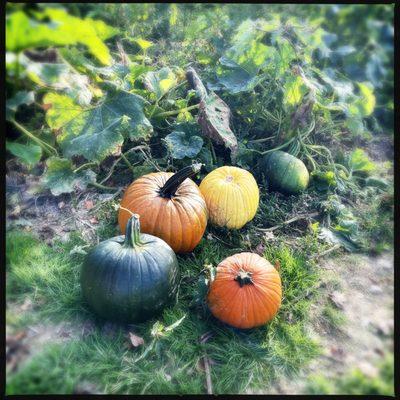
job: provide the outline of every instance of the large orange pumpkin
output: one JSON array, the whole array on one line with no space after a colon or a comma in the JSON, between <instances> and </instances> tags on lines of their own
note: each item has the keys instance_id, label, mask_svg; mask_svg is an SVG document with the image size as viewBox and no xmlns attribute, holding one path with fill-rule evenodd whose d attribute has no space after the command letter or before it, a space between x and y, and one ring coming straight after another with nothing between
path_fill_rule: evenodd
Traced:
<instances>
[{"instance_id":1,"label":"large orange pumpkin","mask_svg":"<svg viewBox=\"0 0 400 400\"><path fill-rule=\"evenodd\" d=\"M242 329L248 329L263 325L274 317L280 307L282 294L280 275L274 267L265 259L254 253L244 252L229 257L222 261L217 267L215 279L210 284L209 291L207 297L208 305L213 315L220 320L234 327Z\"/></svg>"},{"instance_id":2,"label":"large orange pumpkin","mask_svg":"<svg viewBox=\"0 0 400 400\"><path fill-rule=\"evenodd\" d=\"M200 171L201 164L194 165L186 167L174 174L165 172L150 173L137 179L127 188L121 201L118 220L121 231L124 235L127 222L131 215L122 207L140 215L141 227L141 232L159 237L169 244L176 253L183 253L192 251L202 238L207 224L208 213L205 201L197 185L189 177L194 175Z\"/></svg>"}]
</instances>

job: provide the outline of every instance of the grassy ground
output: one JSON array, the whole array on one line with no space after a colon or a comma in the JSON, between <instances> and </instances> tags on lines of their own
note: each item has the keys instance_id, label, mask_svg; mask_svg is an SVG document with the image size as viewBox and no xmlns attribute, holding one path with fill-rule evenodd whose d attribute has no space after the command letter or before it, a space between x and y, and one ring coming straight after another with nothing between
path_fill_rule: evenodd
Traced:
<instances>
[{"instance_id":1,"label":"grassy ground","mask_svg":"<svg viewBox=\"0 0 400 400\"><path fill-rule=\"evenodd\" d=\"M212 361L211 376L215 393L236 393L267 385L278 373L294 373L305 363L318 353L318 346L308 335L305 329L308 311L316 292L313 288L318 283L318 273L313 263L306 261L305 254L294 251L284 244L277 247L267 246L264 253L269 260L280 260L284 291L283 305L277 318L266 327L248 332L241 332L222 325L209 314L203 304L198 301L199 293L198 279L201 271L207 263L215 265L225 257L236 252L213 240L204 239L192 255L179 257L182 279L178 302L174 307L167 309L159 319L164 325L170 325L185 315L184 320L168 337L157 339L154 346L141 361L135 362L136 358L147 349L152 340L150 333L155 320L136 326L112 326L112 336L104 335L104 321L95 320L81 298L79 283L79 273L83 255L68 255L75 246L84 244L77 234L68 243L57 243L51 248L29 234L13 231L7 235L7 295L10 302L31 299L35 306L29 313L21 313L18 317L7 312L7 322L13 332L46 321L53 324L59 322L72 324L76 333L85 324L93 325L91 332L82 337L77 334L65 343L47 346L8 380L7 393L71 393L76 385L83 379L96 383L102 391L120 393L204 393L205 373L199 373L200 359L208 354ZM145 343L142 349L126 349L128 331L144 337ZM212 331L212 337L205 343L199 343L201 335ZM312 246L314 239L306 236L305 245ZM44 369L52 372L50 378L41 374Z\"/></svg>"},{"instance_id":2,"label":"grassy ground","mask_svg":"<svg viewBox=\"0 0 400 400\"><path fill-rule=\"evenodd\" d=\"M16 371L8 373L7 394L38 393L73 393L88 382L95 387L91 391L107 393L141 393L145 394L168 393L202 393L206 392L203 357L207 355L211 368L211 380L214 393L251 393L258 390L264 391L280 376L294 376L323 350L310 333L310 307L319 301L321 305L318 318L333 330L343 324L343 317L339 311L321 297L321 278L317 260L309 257L325 250L328 246L321 243L311 229L301 223L275 231L275 236L264 236L255 230L256 224L271 225L280 223L292 213L305 212L313 210L315 198L307 194L297 197L284 198L277 193L263 197L259 212L253 222L239 232L230 232L209 227L202 241L192 254L178 257L181 270L181 283L177 303L164 311L160 317L139 325L119 326L95 318L81 297L79 277L83 255L75 251L83 247L87 251L94 243L84 239L82 233L72 232L67 241L54 240L52 246L46 244L33 233L13 228L7 232L7 329L10 334L26 331L45 331L55 327L53 337L67 337L62 340L53 340L33 346L31 341L31 356L21 363ZM273 263L279 259L284 292L282 307L276 318L267 326L245 332L225 326L211 316L204 303L204 288L201 284L206 264L216 265L224 258L239 251L256 250ZM115 209L110 201L95 212L101 222L95 232L100 241L118 234ZM182 323L166 336L154 338L150 332L158 320L166 327L183 318ZM129 345L129 331L144 338L144 345L136 348ZM379 238L382 249L390 237L386 235ZM205 333L209 333L209 340L200 340ZM49 371L48 375L42 375L43 370Z\"/></svg>"}]
</instances>

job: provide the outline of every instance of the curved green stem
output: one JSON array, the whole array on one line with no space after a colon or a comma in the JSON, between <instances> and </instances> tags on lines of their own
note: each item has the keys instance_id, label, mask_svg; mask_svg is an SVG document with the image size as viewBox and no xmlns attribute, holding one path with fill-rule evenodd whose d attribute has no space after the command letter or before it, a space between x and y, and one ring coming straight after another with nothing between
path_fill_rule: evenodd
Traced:
<instances>
[{"instance_id":1,"label":"curved green stem","mask_svg":"<svg viewBox=\"0 0 400 400\"><path fill-rule=\"evenodd\" d=\"M188 178L192 177L200 171L202 164L198 163L190 166L185 167L176 173L170 178L167 181L161 189L159 193L161 197L170 198L174 196L179 186Z\"/></svg>"},{"instance_id":2,"label":"curved green stem","mask_svg":"<svg viewBox=\"0 0 400 400\"><path fill-rule=\"evenodd\" d=\"M99 165L95 162L90 162L83 164L74 170L73 172L76 173L82 170L91 166L95 166Z\"/></svg>"},{"instance_id":3,"label":"curved green stem","mask_svg":"<svg viewBox=\"0 0 400 400\"><path fill-rule=\"evenodd\" d=\"M121 157L127 165L129 169L130 169L132 173L134 173L134 169L132 165L127 158L124 153L121 153Z\"/></svg>"},{"instance_id":4,"label":"curved green stem","mask_svg":"<svg viewBox=\"0 0 400 400\"><path fill-rule=\"evenodd\" d=\"M126 226L126 230L125 237L124 246L134 248L134 247L142 244L141 240L140 239L140 218L138 214L133 214L129 219Z\"/></svg>"},{"instance_id":5,"label":"curved green stem","mask_svg":"<svg viewBox=\"0 0 400 400\"><path fill-rule=\"evenodd\" d=\"M190 111L194 109L199 108L199 104L195 104L197 105L194 105L177 110L169 111L156 114L155 115L151 114L150 117L166 117L176 115L183 111Z\"/></svg>"},{"instance_id":6,"label":"curved green stem","mask_svg":"<svg viewBox=\"0 0 400 400\"><path fill-rule=\"evenodd\" d=\"M89 184L100 189L107 190L115 190L118 188L112 187L105 186L99 183L95 182L89 182Z\"/></svg>"},{"instance_id":7,"label":"curved green stem","mask_svg":"<svg viewBox=\"0 0 400 400\"><path fill-rule=\"evenodd\" d=\"M296 139L297 139L297 136L295 136L283 144L272 149L264 151L265 152L258 152L263 155L264 155L274 151L279 150L286 147Z\"/></svg>"},{"instance_id":8,"label":"curved green stem","mask_svg":"<svg viewBox=\"0 0 400 400\"><path fill-rule=\"evenodd\" d=\"M58 154L57 150L50 145L43 141L38 138L29 131L24 127L18 123L15 119L10 120L16 128L27 136L32 140L38 144L46 153L53 156L53 155L58 156Z\"/></svg>"}]
</instances>

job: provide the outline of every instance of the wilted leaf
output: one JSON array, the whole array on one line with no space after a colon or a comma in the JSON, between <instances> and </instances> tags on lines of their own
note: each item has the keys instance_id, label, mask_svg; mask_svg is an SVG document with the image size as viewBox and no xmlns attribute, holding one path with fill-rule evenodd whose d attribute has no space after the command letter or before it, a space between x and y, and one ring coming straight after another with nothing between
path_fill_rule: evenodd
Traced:
<instances>
[{"instance_id":1,"label":"wilted leaf","mask_svg":"<svg viewBox=\"0 0 400 400\"><path fill-rule=\"evenodd\" d=\"M40 146L33 144L22 144L15 142L10 142L6 141L6 149L11 152L14 156L18 157L21 161L29 166L32 166L39 162L42 154L42 150Z\"/></svg>"},{"instance_id":2,"label":"wilted leaf","mask_svg":"<svg viewBox=\"0 0 400 400\"><path fill-rule=\"evenodd\" d=\"M89 210L93 208L94 206L94 204L92 200L85 200L84 203L84 208L87 210Z\"/></svg>"},{"instance_id":3,"label":"wilted leaf","mask_svg":"<svg viewBox=\"0 0 400 400\"><path fill-rule=\"evenodd\" d=\"M77 254L86 255L88 251L84 250L84 249L90 246L88 245L75 245L71 251L70 249L69 255Z\"/></svg>"},{"instance_id":4,"label":"wilted leaf","mask_svg":"<svg viewBox=\"0 0 400 400\"><path fill-rule=\"evenodd\" d=\"M193 158L199 153L203 145L203 140L200 136L196 135L197 132L193 125L187 124L181 124L177 125L173 132L166 136L164 140L173 158L178 159L182 159L185 157Z\"/></svg>"},{"instance_id":5,"label":"wilted leaf","mask_svg":"<svg viewBox=\"0 0 400 400\"><path fill-rule=\"evenodd\" d=\"M203 134L209 137L218 144L222 144L223 145L231 150L231 159L233 163L235 159L238 147L238 143L236 137L229 126L230 114L230 110L226 103L215 94L211 93L207 98L203 99L200 103L200 107L198 116L198 120L202 130Z\"/></svg>"},{"instance_id":6,"label":"wilted leaf","mask_svg":"<svg viewBox=\"0 0 400 400\"><path fill-rule=\"evenodd\" d=\"M147 139L153 131L151 124L145 116L143 110L145 100L137 95L121 91L109 93L103 102L96 107L85 109L76 104L67 96L50 93L45 96L43 100L44 104L51 104L51 108L46 112L46 121L51 128L61 130L57 137L57 141L61 147L65 156L82 155L88 160L99 161L112 154L123 144L124 134L128 134L131 140Z\"/></svg>"},{"instance_id":7,"label":"wilted leaf","mask_svg":"<svg viewBox=\"0 0 400 400\"><path fill-rule=\"evenodd\" d=\"M347 250L351 252L353 252L357 250L358 246L351 240L343 234L337 231L334 231L324 227L321 227L319 237L329 243L334 244L338 244L342 246Z\"/></svg>"},{"instance_id":8,"label":"wilted leaf","mask_svg":"<svg viewBox=\"0 0 400 400\"><path fill-rule=\"evenodd\" d=\"M42 184L47 188L51 190L51 192L55 197L63 193L71 193L77 188L82 190L86 188L89 182L95 182L96 174L90 170L84 170L74 173L72 169L72 164L70 160L56 157L51 157L46 160L47 169L41 180Z\"/></svg>"},{"instance_id":9,"label":"wilted leaf","mask_svg":"<svg viewBox=\"0 0 400 400\"><path fill-rule=\"evenodd\" d=\"M147 73L144 79L144 84L146 88L150 91L155 92L157 99L159 99L172 88L177 85L177 79L175 75L171 69L166 66L158 71L153 72L153 71Z\"/></svg>"},{"instance_id":10,"label":"wilted leaf","mask_svg":"<svg viewBox=\"0 0 400 400\"><path fill-rule=\"evenodd\" d=\"M34 101L34 92L30 91L31 92L25 91L18 91L12 98L7 100L6 103L6 120L10 120L15 118L15 114L19 106L24 105L22 104L28 105L32 104Z\"/></svg>"},{"instance_id":11,"label":"wilted leaf","mask_svg":"<svg viewBox=\"0 0 400 400\"><path fill-rule=\"evenodd\" d=\"M138 347L144 344L144 340L143 338L136 335L130 332L129 331L129 336L130 342L134 348Z\"/></svg>"}]
</instances>

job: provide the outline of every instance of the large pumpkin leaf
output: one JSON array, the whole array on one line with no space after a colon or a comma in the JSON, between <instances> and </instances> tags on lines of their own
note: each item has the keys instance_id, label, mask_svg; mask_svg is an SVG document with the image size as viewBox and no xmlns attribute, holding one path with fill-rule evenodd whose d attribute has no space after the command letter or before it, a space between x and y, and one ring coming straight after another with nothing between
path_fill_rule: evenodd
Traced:
<instances>
[{"instance_id":1,"label":"large pumpkin leaf","mask_svg":"<svg viewBox=\"0 0 400 400\"><path fill-rule=\"evenodd\" d=\"M50 19L50 22L44 22L31 19L22 11L17 11L7 17L6 24L6 48L8 51L19 52L27 49L39 47L72 45L80 43L88 47L90 53L94 56L102 63L107 65L111 63L111 56L108 49L102 41L116 34L118 30L110 27L103 22L89 18L81 19L70 15L65 11L61 9L46 8L43 12L36 13L37 19Z\"/></svg>"},{"instance_id":2,"label":"large pumpkin leaf","mask_svg":"<svg viewBox=\"0 0 400 400\"><path fill-rule=\"evenodd\" d=\"M14 119L15 115L16 112L19 106L24 105L22 104L28 105L32 104L34 101L34 92L30 91L31 92L25 91L18 91L12 98L7 100L6 105L6 119L9 120Z\"/></svg>"},{"instance_id":3,"label":"large pumpkin leaf","mask_svg":"<svg viewBox=\"0 0 400 400\"><path fill-rule=\"evenodd\" d=\"M74 99L81 105L89 105L92 99L92 92L90 89L89 79L86 75L75 73L68 65L61 63L45 63L33 62L29 60L26 64L26 71L29 78L36 83L42 86L50 87L64 92Z\"/></svg>"},{"instance_id":4,"label":"large pumpkin leaf","mask_svg":"<svg viewBox=\"0 0 400 400\"><path fill-rule=\"evenodd\" d=\"M42 150L40 146L33 144L23 144L15 142L10 142L6 141L6 149L21 160L25 165L32 166L39 162L42 154Z\"/></svg>"},{"instance_id":5,"label":"large pumpkin leaf","mask_svg":"<svg viewBox=\"0 0 400 400\"><path fill-rule=\"evenodd\" d=\"M71 193L77 188L81 190L85 189L90 182L95 182L96 174L90 170L83 170L76 173L73 170L71 161L67 159L55 157L51 157L46 161L47 169L41 180L44 187L50 189L52 194L55 196L65 193Z\"/></svg>"},{"instance_id":6,"label":"large pumpkin leaf","mask_svg":"<svg viewBox=\"0 0 400 400\"><path fill-rule=\"evenodd\" d=\"M215 93L210 93L205 99L201 100L199 109L198 120L202 130L203 134L209 137L218 144L222 144L223 145L231 150L231 161L235 160L238 146L237 138L236 137L230 128L229 124L230 120L230 109L223 100L218 97Z\"/></svg>"},{"instance_id":7,"label":"large pumpkin leaf","mask_svg":"<svg viewBox=\"0 0 400 400\"><path fill-rule=\"evenodd\" d=\"M173 132L168 135L164 139L167 147L173 158L178 159L182 159L186 157L192 158L196 156L200 151L203 145L203 140L200 136L196 135L196 130L192 124L181 124L177 125Z\"/></svg>"},{"instance_id":8,"label":"large pumpkin leaf","mask_svg":"<svg viewBox=\"0 0 400 400\"><path fill-rule=\"evenodd\" d=\"M157 99L159 99L172 88L177 85L177 78L173 71L169 67L165 67L157 71L151 71L147 73L144 79L144 83L146 88L154 93L155 93Z\"/></svg>"},{"instance_id":9,"label":"large pumpkin leaf","mask_svg":"<svg viewBox=\"0 0 400 400\"><path fill-rule=\"evenodd\" d=\"M104 101L95 107L85 109L76 104L67 96L51 93L47 94L43 100L44 104L51 105L46 114L46 121L51 128L58 131L57 140L66 157L71 157L75 155L83 155L87 160L100 161L117 150L121 146L126 134L132 140L148 139L153 130L150 123L143 113L144 99L137 95L121 91L117 91L108 95Z\"/></svg>"}]
</instances>

